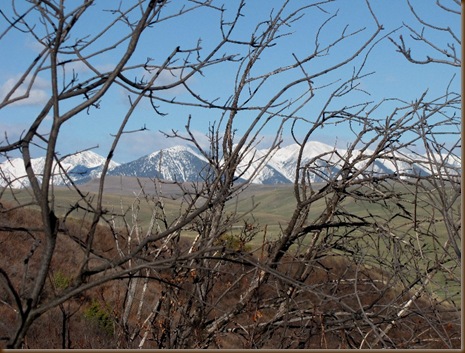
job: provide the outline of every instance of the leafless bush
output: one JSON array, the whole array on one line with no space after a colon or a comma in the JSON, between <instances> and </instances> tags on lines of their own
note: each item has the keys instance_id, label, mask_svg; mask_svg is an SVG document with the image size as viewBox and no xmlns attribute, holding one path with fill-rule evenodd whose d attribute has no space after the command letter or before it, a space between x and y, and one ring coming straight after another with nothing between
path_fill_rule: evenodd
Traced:
<instances>
[{"instance_id":1,"label":"leafless bush","mask_svg":"<svg viewBox=\"0 0 465 353\"><path fill-rule=\"evenodd\" d=\"M414 103L390 98L376 103L358 100L370 50L388 36L406 58L417 64L402 37L394 41L392 32L382 36L383 26L366 1L371 27L338 26L325 1L296 5L288 0L268 14L266 19L244 35L242 28L247 2L186 1L176 2L154 0L111 3L113 19L91 35L81 34L79 26L98 3L89 0L69 10L53 1L28 1L26 8L13 1L9 13L1 12L8 24L0 35L2 41L13 31L22 31L40 44L42 50L0 102L0 110L28 98L38 78L45 74L50 78L50 96L24 133L13 141L7 136L0 149L7 159L14 150L22 155L29 185L27 201L19 195L6 176L2 196L13 195L1 211L1 252L7 254L0 267L2 316L8 320L0 329L7 348L46 348L40 338L44 329L55 333L52 344L57 348L178 348L448 348L460 346L460 304L445 284L459 290L460 246L460 171L456 163L460 141L444 144L444 134L455 139L459 133L459 94L448 90L440 97L430 98L425 92ZM152 191L141 186L130 208L104 208L104 188L109 166L122 135L135 132L126 126L143 101L148 101L156 115L164 115L168 106L181 106L194 111L214 110L217 117L207 132L208 147L201 143L192 126L195 115L188 118L185 131L165 131L166 137L181 139L197 147L209 164L195 184L172 183L181 194L175 214L168 214L163 181L154 180ZM115 119L116 132L100 178L98 192L92 197L70 178L68 188L80 196L64 213L57 210L53 180L56 167L66 176L57 148L62 127L105 104L109 90L117 85L129 93L129 108ZM278 234L268 235L266 225L255 224L253 203L247 212L229 212L227 206L236 201L282 143L282 135L288 127L300 149L292 187L296 206ZM173 28L188 14L207 10L218 19L218 41L209 45L184 48L174 43L163 59L135 62L135 54L148 49L140 45L142 36L169 22ZM304 55L290 54L266 70L258 65L292 34L293 26L305 15L323 19L310 34L315 43ZM303 153L318 129L333 125L346 125L353 138L344 151L335 148L308 160ZM236 70L235 81L226 84L220 97L207 97L192 81L213 75L217 67ZM416 38L447 57L447 64L456 65L459 60L452 43L443 51L409 25L405 26ZM264 156L255 152L264 130L271 124L277 130ZM46 152L43 172L39 176L31 162L35 146ZM109 53L118 59L112 69L101 69L97 61ZM421 24L447 33L456 41L453 31L424 22L411 5L411 9ZM329 55L353 38L358 44L342 55ZM91 74L82 79L70 68L70 64L84 65ZM375 162L390 161L397 173L383 173ZM170 88L184 88L188 96L167 98ZM122 34L104 45L101 41L114 28ZM141 223L140 211L151 209L148 225ZM319 108L309 117L305 107L317 100ZM341 97L357 98L351 107L341 102ZM418 154L417 144L423 144L427 157ZM324 56L330 58L323 66L313 64ZM133 78L138 69L146 72L145 78ZM248 126L238 134L237 130L245 118ZM172 78L168 83L159 77L171 72ZM342 69L349 65L355 68L348 76ZM234 234L238 242L228 241L227 234ZM337 34L331 40L324 35L329 31ZM387 117L380 113L393 104ZM445 60L428 58L427 62L441 62ZM78 335L89 340L89 347ZM333 83L331 74L340 78ZM456 11L439 4L446 11Z\"/></svg>"}]
</instances>

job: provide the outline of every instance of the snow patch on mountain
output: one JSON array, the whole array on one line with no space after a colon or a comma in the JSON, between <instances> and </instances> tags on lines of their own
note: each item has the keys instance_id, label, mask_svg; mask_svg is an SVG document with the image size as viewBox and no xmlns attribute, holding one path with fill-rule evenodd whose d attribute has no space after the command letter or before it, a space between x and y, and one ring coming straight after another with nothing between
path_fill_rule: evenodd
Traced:
<instances>
[{"instance_id":1,"label":"snow patch on mountain","mask_svg":"<svg viewBox=\"0 0 465 353\"><path fill-rule=\"evenodd\" d=\"M340 157L337 156L335 147L316 141L311 141L306 144L301 153L301 147L297 144L292 144L281 148L272 156L271 161L283 175L285 175L290 182L294 182L297 171L297 166L299 162L300 157L300 167L312 166L313 170L309 176L311 181L321 181L331 174L338 170L337 166L337 162L340 162ZM344 150L339 150L339 153L344 153Z\"/></svg>"},{"instance_id":2,"label":"snow patch on mountain","mask_svg":"<svg viewBox=\"0 0 465 353\"><path fill-rule=\"evenodd\" d=\"M262 184L276 184L289 183L288 178L283 173L279 171L279 167L275 166L272 159L274 151L268 152L268 150L259 150L252 148L245 153L243 155L236 171L236 176L253 183Z\"/></svg>"},{"instance_id":3,"label":"snow patch on mountain","mask_svg":"<svg viewBox=\"0 0 465 353\"><path fill-rule=\"evenodd\" d=\"M325 182L336 176L348 163L350 164L363 153L363 158L351 168L352 172L363 171L363 176L397 175L401 178L407 178L412 175L446 174L450 176L461 175L461 159L454 155L433 155L437 164L429 164L426 155L398 152L381 154L375 161L371 158L375 152L368 150L348 150L334 147L320 142L309 141L303 149L296 143L272 151L250 148L239 157L240 161L236 171L236 177L240 180L247 180L253 183L264 184L293 183L295 179L298 165L300 176L303 171L310 182ZM211 170L207 159L193 148L186 146L175 146L154 152L133 161L122 164L111 162L108 175L144 177L181 182L190 182L203 181ZM105 158L91 151L86 151L64 158L61 162L62 167L73 181L79 183L100 177ZM15 188L28 186L23 159L16 158L0 163L0 185L4 186L8 184ZM42 157L31 160L32 167L40 181L46 159ZM61 185L67 182L55 163L53 183Z\"/></svg>"},{"instance_id":4,"label":"snow patch on mountain","mask_svg":"<svg viewBox=\"0 0 465 353\"><path fill-rule=\"evenodd\" d=\"M142 157L134 161L123 164L111 170L109 175L118 175L157 178L168 180L181 182L190 181L199 181L206 172L208 168L208 162L205 157L195 151L191 148L186 146L176 146L163 149Z\"/></svg>"},{"instance_id":5,"label":"snow patch on mountain","mask_svg":"<svg viewBox=\"0 0 465 353\"><path fill-rule=\"evenodd\" d=\"M61 163L54 162L52 169L52 181L54 185L63 185L69 182L65 175L66 173L70 179L77 183L81 183L100 176L104 164L106 159L100 155L92 151L84 151L66 157L59 162ZM21 158L13 158L0 163L0 186L6 186L8 185L14 188L30 187L23 159ZM45 157L39 157L31 160L31 167L40 183L42 180L45 164ZM120 164L111 161L109 167L114 168Z\"/></svg>"}]
</instances>

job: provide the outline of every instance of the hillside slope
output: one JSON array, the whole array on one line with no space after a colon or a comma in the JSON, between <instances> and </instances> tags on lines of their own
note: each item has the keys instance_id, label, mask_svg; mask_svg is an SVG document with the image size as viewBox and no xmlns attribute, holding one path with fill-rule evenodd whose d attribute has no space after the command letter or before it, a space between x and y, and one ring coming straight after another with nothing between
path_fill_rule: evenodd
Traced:
<instances>
[{"instance_id":1,"label":"hillside slope","mask_svg":"<svg viewBox=\"0 0 465 353\"><path fill-rule=\"evenodd\" d=\"M281 308L271 303L283 303L290 285L273 276L262 286L252 302L243 307L223 331L215 333L214 339L205 348L284 348L360 348L367 339L359 330L371 331L362 315L368 315L373 325L384 329L389 322L382 318L395 317L399 307L409 299L413 293L399 291L399 287L392 284L382 270L361 266L340 255L328 255L312 263L310 272L289 303L287 323L272 320ZM158 307L156 319L145 325L147 334L144 348L196 348L205 336L202 324L183 319L183 315L194 318L188 307L197 308L196 284L199 280L191 268L184 269L185 263L179 262L179 269L161 266L147 282L140 282L139 291L145 286L147 295L140 302L136 300L124 325L121 320L127 309L124 298L129 285L128 278L123 278L103 284L74 296L63 305L52 309L40 317L28 334L25 348L75 348L79 349L98 348L137 348L143 336L140 318L150 317L154 307ZM44 240L40 232L23 230L39 228L37 211L19 209L6 213L0 213L0 250L3 255L0 259L0 268L7 273L12 284L26 293L33 282L33 274L38 268ZM460 348L460 316L447 304L426 297L416 300L414 309L405 317L399 318L389 333L392 348L448 348L445 341L456 348ZM210 321L237 304L243 292L252 281L254 270L253 264L258 254L238 253L216 266L215 281L209 284L209 301L205 319ZM70 287L82 259L82 250L78 240L83 240L89 225L85 222L68 221L59 235L48 284L42 300L45 305ZM8 337L15 321L14 300L2 286L0 309L0 337ZM119 257L112 232L107 227L99 226L94 249L99 258ZM298 259L287 256L276 269L281 274L292 277L299 269ZM188 251L191 242L190 238L181 238L177 248L180 253ZM28 259L28 276L23 277L24 259ZM187 329L195 333L186 338L180 334ZM369 338L372 342L376 337L370 334ZM166 335L172 336L172 340L166 340ZM124 334L135 331L134 336Z\"/></svg>"}]
</instances>

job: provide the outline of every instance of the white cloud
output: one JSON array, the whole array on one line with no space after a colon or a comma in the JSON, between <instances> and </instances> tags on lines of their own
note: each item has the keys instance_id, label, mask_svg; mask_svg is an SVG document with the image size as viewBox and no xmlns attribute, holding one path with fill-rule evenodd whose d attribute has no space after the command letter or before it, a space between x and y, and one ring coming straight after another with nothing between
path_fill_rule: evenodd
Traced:
<instances>
[{"instance_id":1,"label":"white cloud","mask_svg":"<svg viewBox=\"0 0 465 353\"><path fill-rule=\"evenodd\" d=\"M32 86L28 93L28 88L31 82L30 80L27 80L20 85L13 93L10 98L10 100L24 96L26 96L12 104L19 105L40 105L45 103L50 97L48 90L50 86L49 82L37 76ZM17 75L4 82L4 84L0 86L0 100L3 101L11 92L22 76Z\"/></svg>"}]
</instances>

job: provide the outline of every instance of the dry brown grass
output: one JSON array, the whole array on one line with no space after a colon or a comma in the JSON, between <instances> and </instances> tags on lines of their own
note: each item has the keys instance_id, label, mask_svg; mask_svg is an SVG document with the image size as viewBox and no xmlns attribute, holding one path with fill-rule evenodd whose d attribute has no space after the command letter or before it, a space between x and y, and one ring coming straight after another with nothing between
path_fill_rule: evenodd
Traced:
<instances>
[{"instance_id":1,"label":"dry brown grass","mask_svg":"<svg viewBox=\"0 0 465 353\"><path fill-rule=\"evenodd\" d=\"M225 331L217 334L209 348L359 348L364 340L372 341L376 338L373 333L364 338L359 332L368 332L366 321L360 320L360 316L369 315L372 323L379 327L385 327L412 293L399 293L399 289L389 282L389 276L381 271L358 266L342 256L326 256L313 264L304 282L306 287L289 298L289 303L282 301L290 287L279 279L273 279L257 290L252 301L228 325ZM127 279L120 279L105 284L74 297L63 304L45 313L32 325L25 342L25 348L137 348L137 340L131 341L124 335L121 320ZM40 217L37 211L22 209L0 214L0 251L2 255L0 264L22 296L26 297L34 278L42 249L43 236L40 231ZM396 323L388 334L396 348L446 348L442 338L447 338L456 348L460 348L460 317L448 307L425 297L418 299L408 314ZM162 336L182 322L182 308L194 299L196 276L202 275L193 271L175 272L172 268L157 272L159 279L176 284L181 288L175 290L159 280L150 281L141 316L147 316L157 300L164 296L170 296L162 307L158 318L149 324L149 339L143 348L157 348ZM73 239L84 239L89 224L70 220L66 225L67 234L60 233L49 279L42 300L47 300L66 288L76 275L82 260L82 250ZM254 270L251 265L230 262L217 273L209 295L209 301L215 305L207 311L205 320L213 319L237 304L239 296L251 283ZM0 295L0 337L8 337L12 333L16 320L12 298L2 286ZM96 251L110 257L117 256L112 233L105 226L100 226L96 235ZM267 324L276 314L276 301L281 301L290 308L306 313L300 318L292 315L284 316L284 321ZM287 256L278 268L278 272L292 276L301 263ZM191 337L191 348L204 337L205 322L199 322ZM87 314L94 304L108 319L94 319ZM135 311L130 314L129 325L133 330L138 324ZM101 326L101 320L108 320L114 329ZM189 245L182 239L178 247L185 248ZM137 290L136 299L142 294Z\"/></svg>"}]
</instances>

